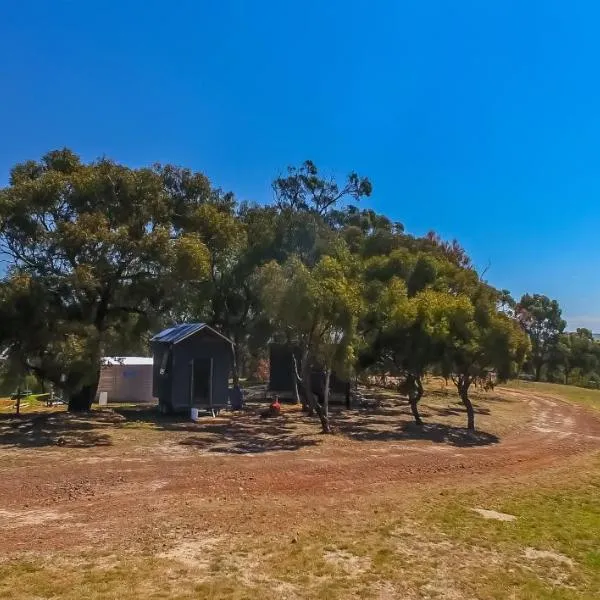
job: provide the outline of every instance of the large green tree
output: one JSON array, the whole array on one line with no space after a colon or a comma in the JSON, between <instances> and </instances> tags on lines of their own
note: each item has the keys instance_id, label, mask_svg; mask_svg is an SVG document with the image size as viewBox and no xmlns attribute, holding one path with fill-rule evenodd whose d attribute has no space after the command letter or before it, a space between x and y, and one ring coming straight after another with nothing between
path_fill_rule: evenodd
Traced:
<instances>
[{"instance_id":1,"label":"large green tree","mask_svg":"<svg viewBox=\"0 0 600 600\"><path fill-rule=\"evenodd\" d=\"M340 201L349 198L357 200L372 193L372 186L369 180L353 172L349 174L344 183L340 185L333 177L323 177L319 172L315 164L308 159L299 167L288 167L288 175L277 178L273 184L276 205L282 210L290 209L294 211L305 212L314 212L322 216L328 215Z\"/></svg>"},{"instance_id":2,"label":"large green tree","mask_svg":"<svg viewBox=\"0 0 600 600\"><path fill-rule=\"evenodd\" d=\"M417 406L424 393L424 385L423 381L428 369L439 362L441 347L440 340L433 335L438 315L436 300L440 293L424 287L414 295L411 294L406 281L394 275L391 280L384 282L372 282L367 288L366 302L369 307L362 322L365 327L365 344L361 354L361 367L392 375L401 379L399 389L407 394L415 421L419 426L423 423ZM408 284L413 281L412 272L419 272L420 266L408 274ZM413 265L420 265L420 260L416 259Z\"/></svg>"},{"instance_id":3,"label":"large green tree","mask_svg":"<svg viewBox=\"0 0 600 600\"><path fill-rule=\"evenodd\" d=\"M360 286L354 266L347 256L337 257L323 256L312 269L297 258L292 258L282 265L273 261L263 267L257 279L257 285L261 291L263 306L272 323L273 329L280 332L300 349L300 363L297 369L301 391L305 401L319 416L324 434L331 432L328 407L329 383L332 370L349 371L355 359L356 326L362 309ZM324 402L322 407L316 400L311 389L311 370L316 366L323 369L325 374Z\"/></svg>"},{"instance_id":4,"label":"large green tree","mask_svg":"<svg viewBox=\"0 0 600 600\"><path fill-rule=\"evenodd\" d=\"M560 381L568 384L573 382L572 378L579 384L585 384L588 378L596 373L600 364L600 345L594 339L591 330L580 328L574 332L564 333L560 335L557 342L552 348L547 365L547 375L550 379Z\"/></svg>"},{"instance_id":5,"label":"large green tree","mask_svg":"<svg viewBox=\"0 0 600 600\"><path fill-rule=\"evenodd\" d=\"M564 331L566 323L562 318L562 312L557 301L540 294L525 294L521 299L516 308L517 317L531 340L531 363L536 381L541 380L542 370L551 358L551 354L555 350L560 334Z\"/></svg>"},{"instance_id":6,"label":"large green tree","mask_svg":"<svg viewBox=\"0 0 600 600\"><path fill-rule=\"evenodd\" d=\"M456 296L450 294L440 295L436 298L433 310L437 315L433 320L433 332L443 345L443 357L441 363L445 375L452 378L467 412L467 426L469 430L475 430L475 413L469 394L471 386L476 382L485 383L495 380L503 381L516 374L530 348L529 340L515 320L497 309L497 293L482 284L481 289L476 291L474 297L470 298L464 294Z\"/></svg>"},{"instance_id":7,"label":"large green tree","mask_svg":"<svg viewBox=\"0 0 600 600\"><path fill-rule=\"evenodd\" d=\"M0 342L9 348L11 356L42 379L52 382L68 396L70 410L88 410L95 395L101 358L108 347L119 338L119 330L128 327L134 337L142 335L162 310L173 304L182 282L205 279L209 273L210 256L200 235L188 229L187 220L216 196L206 178L198 174L184 173L193 182L194 194L183 193L176 180L183 172L175 168L131 169L106 159L85 163L71 151L65 149L48 153L39 161L31 161L15 166L11 173L9 185L0 191L0 249L9 259L8 273L0 283L0 321L3 325Z\"/></svg>"}]
</instances>

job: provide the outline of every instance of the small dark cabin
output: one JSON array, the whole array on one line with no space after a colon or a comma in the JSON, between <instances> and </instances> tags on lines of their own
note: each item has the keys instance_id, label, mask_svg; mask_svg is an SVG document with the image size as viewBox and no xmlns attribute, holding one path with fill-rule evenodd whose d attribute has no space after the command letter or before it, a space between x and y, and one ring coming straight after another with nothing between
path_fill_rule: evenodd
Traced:
<instances>
[{"instance_id":1,"label":"small dark cabin","mask_svg":"<svg viewBox=\"0 0 600 600\"><path fill-rule=\"evenodd\" d=\"M159 407L162 413L187 411L193 407L203 409L223 408L227 405L228 397L229 378L233 363L233 342L205 323L190 323L175 326L160 332L151 339L151 346L153 354L153 395L159 399Z\"/></svg>"},{"instance_id":2,"label":"small dark cabin","mask_svg":"<svg viewBox=\"0 0 600 600\"><path fill-rule=\"evenodd\" d=\"M269 348L269 381L268 390L283 397L293 396L295 372L294 355L299 366L302 355L298 347L282 344L270 343ZM340 378L333 372L330 379L330 387L331 401L335 402L343 400L349 407L350 399L350 383ZM324 371L315 366L311 369L311 391L322 401L325 379Z\"/></svg>"}]
</instances>

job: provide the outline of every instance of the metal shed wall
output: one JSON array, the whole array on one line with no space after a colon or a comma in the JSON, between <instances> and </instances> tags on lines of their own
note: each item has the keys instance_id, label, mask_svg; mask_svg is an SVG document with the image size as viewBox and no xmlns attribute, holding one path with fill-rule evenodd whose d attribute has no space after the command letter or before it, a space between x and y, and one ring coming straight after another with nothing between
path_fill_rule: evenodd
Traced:
<instances>
[{"instance_id":1,"label":"metal shed wall","mask_svg":"<svg viewBox=\"0 0 600 600\"><path fill-rule=\"evenodd\" d=\"M152 383L153 379L152 364L131 365L121 364L104 365L101 370L98 388L98 393L107 391L108 401L113 402L128 402L151 403L157 401L153 394Z\"/></svg>"},{"instance_id":2,"label":"metal shed wall","mask_svg":"<svg viewBox=\"0 0 600 600\"><path fill-rule=\"evenodd\" d=\"M226 406L228 399L229 378L232 362L232 347L230 343L219 337L202 332L187 338L173 346L173 357L171 397L172 406L175 410L190 407L190 387L191 363L192 359L213 358L213 378L212 382L213 406Z\"/></svg>"},{"instance_id":3,"label":"metal shed wall","mask_svg":"<svg viewBox=\"0 0 600 600\"><path fill-rule=\"evenodd\" d=\"M301 359L301 353L299 347L273 343L269 345L269 358L270 362L269 381L269 390L279 392L292 392L294 388L295 368L294 369L293 352L296 356L297 363L299 364ZM345 396L349 393L349 385L348 381L341 379L333 372L330 381L330 393L335 394L341 394ZM325 377L324 371L313 366L311 373L311 390L317 394L321 393L324 387Z\"/></svg>"},{"instance_id":4,"label":"metal shed wall","mask_svg":"<svg viewBox=\"0 0 600 600\"><path fill-rule=\"evenodd\" d=\"M270 391L283 392L292 392L294 388L295 369L293 359L293 352L296 356L297 364L300 364L301 357L299 348L281 344L275 344L273 343L269 345L269 384L268 388Z\"/></svg>"},{"instance_id":5,"label":"metal shed wall","mask_svg":"<svg viewBox=\"0 0 600 600\"><path fill-rule=\"evenodd\" d=\"M212 359L212 407L225 407L228 401L229 379L233 362L233 343L216 331L203 324L187 324L173 327L158 334L151 341L153 356L153 392L159 399L160 405L178 412L191 408L192 364L195 359ZM196 399L193 406L198 407L208 406L210 402ZM166 366L166 373L161 375L161 366Z\"/></svg>"}]
</instances>

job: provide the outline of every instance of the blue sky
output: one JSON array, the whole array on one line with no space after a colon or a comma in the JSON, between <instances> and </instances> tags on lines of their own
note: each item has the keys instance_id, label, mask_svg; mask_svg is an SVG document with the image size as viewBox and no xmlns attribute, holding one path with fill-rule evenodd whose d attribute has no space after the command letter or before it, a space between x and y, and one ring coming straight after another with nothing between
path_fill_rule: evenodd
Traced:
<instances>
[{"instance_id":1,"label":"blue sky","mask_svg":"<svg viewBox=\"0 0 600 600\"><path fill-rule=\"evenodd\" d=\"M544 293L559 300L571 327L588 326L600 332L600 203L600 80L598 76L600 4L591 1L463 0L282 2L253 0L84 2L5 1L0 19L0 184L5 184L11 164L67 145L89 160L105 154L134 166L160 161L182 164L205 172L215 184L234 191L240 199L270 200L270 181L287 166L311 157L324 172L342 175L353 169L371 178L375 192L367 204L404 223L409 232L420 234L432 229L449 238L458 238L492 283L519 295L526 291Z\"/></svg>"}]
</instances>

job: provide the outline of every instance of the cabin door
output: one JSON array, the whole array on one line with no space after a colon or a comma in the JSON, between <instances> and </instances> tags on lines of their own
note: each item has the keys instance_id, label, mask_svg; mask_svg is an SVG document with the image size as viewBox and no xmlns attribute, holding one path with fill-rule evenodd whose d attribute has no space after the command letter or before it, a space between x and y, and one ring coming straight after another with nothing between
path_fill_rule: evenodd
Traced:
<instances>
[{"instance_id":1,"label":"cabin door","mask_svg":"<svg viewBox=\"0 0 600 600\"><path fill-rule=\"evenodd\" d=\"M213 387L212 383L213 377L213 358L199 358L191 361L190 388L190 406L212 406Z\"/></svg>"}]
</instances>

